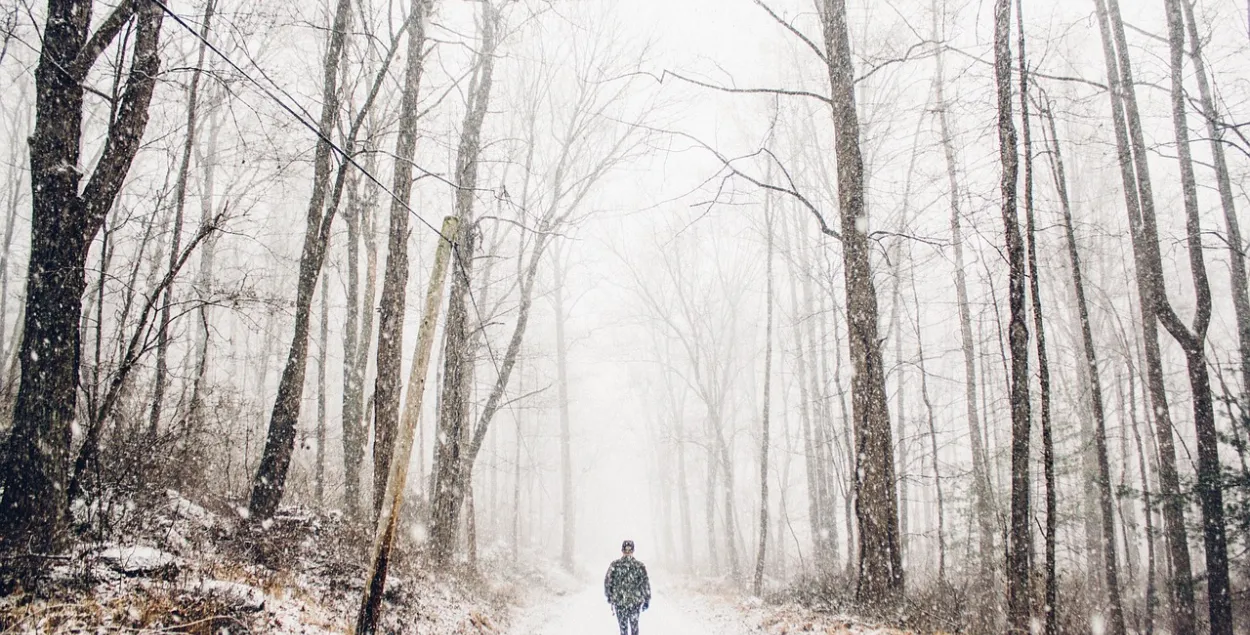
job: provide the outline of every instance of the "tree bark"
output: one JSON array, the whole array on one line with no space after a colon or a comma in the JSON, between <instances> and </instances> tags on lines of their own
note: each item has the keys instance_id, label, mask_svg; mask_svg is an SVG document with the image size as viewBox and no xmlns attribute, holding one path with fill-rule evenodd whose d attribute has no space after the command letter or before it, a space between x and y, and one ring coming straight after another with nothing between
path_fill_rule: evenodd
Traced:
<instances>
[{"instance_id":1,"label":"tree bark","mask_svg":"<svg viewBox=\"0 0 1250 635\"><path fill-rule=\"evenodd\" d=\"M1037 254L1037 235L1034 202L1034 160L1029 91L1030 79L1028 73L1022 0L1016 0L1021 116L1024 151L1025 179L1025 202L1027 233L1027 255L1035 330L1037 334L1036 345L1039 372L1040 418L1045 490L1046 520L1044 541L1045 583L1043 609L1047 635L1053 635L1057 626L1055 618L1057 600L1056 553L1057 529L1057 500L1052 427L1052 393L1048 353L1046 345ZM1118 614L1121 626L1123 619L1119 601L1118 587L1114 587L1113 606L1113 621Z\"/></svg>"},{"instance_id":2,"label":"tree bark","mask_svg":"<svg viewBox=\"0 0 1250 635\"><path fill-rule=\"evenodd\" d=\"M36 75L35 128L31 138L32 233L20 354L23 363L11 430L0 466L5 482L0 505L0 535L6 548L41 553L63 547L68 520L67 490L80 363L80 329L87 252L121 188L146 128L149 106L159 69L159 36L163 15L154 4L122 2L88 40L92 0L50 0ZM80 189L80 148L83 113L84 79L100 53L133 15L135 19L134 52L124 93L109 128L103 152L85 187Z\"/></svg>"},{"instance_id":3,"label":"tree bark","mask_svg":"<svg viewBox=\"0 0 1250 635\"><path fill-rule=\"evenodd\" d=\"M249 519L256 524L273 517L285 491L286 479L294 448L307 366L307 353L310 330L312 300L327 248L334 214L324 209L329 186L331 147L330 138L337 126L339 115L338 69L344 55L351 4L350 0L338 0L323 66L322 109L314 158L313 189L308 208L303 250L301 254L296 296L294 332L271 415L265 447L254 479L249 505Z\"/></svg>"},{"instance_id":4,"label":"tree bark","mask_svg":"<svg viewBox=\"0 0 1250 635\"><path fill-rule=\"evenodd\" d=\"M408 35L407 58L399 118L400 128L396 143L392 185L387 255L378 321L378 340L374 397L373 498L374 515L378 515L386 485L399 421L404 313L409 272L408 251L409 216L412 212L409 203L413 181L412 176L419 121L418 101L423 71L426 36L426 22L430 9L430 0L411 0L410 10L415 20Z\"/></svg>"},{"instance_id":5,"label":"tree bark","mask_svg":"<svg viewBox=\"0 0 1250 635\"><path fill-rule=\"evenodd\" d=\"M859 575L856 596L870 604L886 604L901 596L904 582L898 533L898 505L894 474L893 448L877 322L877 299L872 277L867 234L863 166L854 91L854 76L844 0L824 0L821 14L832 100L832 113L836 142L837 170L850 350L854 366L852 401L856 451L856 507L859 531Z\"/></svg>"},{"instance_id":6,"label":"tree bark","mask_svg":"<svg viewBox=\"0 0 1250 635\"><path fill-rule=\"evenodd\" d=\"M1011 0L997 0L995 6L995 71L998 112L998 134L1001 175L1002 217L1005 229L1006 254L1009 267L1009 294L1010 316L1008 332L1011 357L1010 392L1012 432L1011 471L1011 507L1008 551L1008 626L1011 633L1029 633L1031 606L1029 594L1031 537L1029 522L1030 510L1030 476L1029 469L1031 424L1029 374L1029 334L1027 324L1025 251L1018 224L1017 205L1018 158L1016 132L1013 116L1011 78Z\"/></svg>"},{"instance_id":7,"label":"tree bark","mask_svg":"<svg viewBox=\"0 0 1250 635\"><path fill-rule=\"evenodd\" d=\"M414 431L418 424L439 311L441 306L447 267L453 247L447 238L456 234L456 218L447 216L443 223L425 298L417 342L409 377L409 391L404 406L402 426L398 431L395 460L389 469L383 503L380 507L368 577L357 619L355 634L376 633L392 546L398 530L413 442Z\"/></svg>"},{"instance_id":8,"label":"tree bark","mask_svg":"<svg viewBox=\"0 0 1250 635\"><path fill-rule=\"evenodd\" d=\"M469 410L470 385L473 361L470 345L469 308L474 236L473 207L481 147L481 133L492 91L498 14L490 2L485 2L481 24L481 40L456 159L456 214L461 223L457 264L449 301L444 360L443 388L436 448L436 463L432 507L431 544L435 562L446 564L455 552L461 508L466 489L471 483L472 462L465 460L472 433Z\"/></svg>"},{"instance_id":9,"label":"tree bark","mask_svg":"<svg viewBox=\"0 0 1250 635\"><path fill-rule=\"evenodd\" d=\"M1044 476L1046 491L1046 520L1044 541L1045 585L1043 610L1047 635L1054 635L1058 626L1055 617L1057 606L1056 550L1057 530L1057 501L1051 409L1051 384L1048 355L1046 347L1036 243L1037 239L1034 203L1034 189L1032 131L1030 116L1029 82L1022 11L1023 0L1017 0L1016 5L1019 40L1019 59L1021 116L1025 158L1025 202L1028 243L1028 261L1035 330L1037 334L1036 346L1039 370L1040 418ZM1118 586L1112 586L1112 631L1123 635L1123 615L1119 599ZM1094 375L1093 389L1100 393L1097 382L1097 368L1094 364L1090 369ZM1101 405L1101 395L1095 398L1097 410ZM1079 275L1073 260L1075 276ZM1065 194L1060 198L1066 202L1066 184ZM1055 162L1059 160L1057 156L1051 155ZM1114 630L1117 622L1121 630ZM1075 246L1072 242L1072 251L1075 255ZM1083 319L1083 325L1088 325L1088 321Z\"/></svg>"}]
</instances>

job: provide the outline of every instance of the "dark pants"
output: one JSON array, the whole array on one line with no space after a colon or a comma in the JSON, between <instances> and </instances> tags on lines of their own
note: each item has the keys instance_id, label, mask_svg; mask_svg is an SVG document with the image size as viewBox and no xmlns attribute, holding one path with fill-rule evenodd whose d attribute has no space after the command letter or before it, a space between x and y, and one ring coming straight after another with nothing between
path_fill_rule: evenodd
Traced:
<instances>
[{"instance_id":1,"label":"dark pants","mask_svg":"<svg viewBox=\"0 0 1250 635\"><path fill-rule=\"evenodd\" d=\"M619 625L620 635L639 635L639 619L640 607L636 605L634 606L616 606L615 611Z\"/></svg>"}]
</instances>

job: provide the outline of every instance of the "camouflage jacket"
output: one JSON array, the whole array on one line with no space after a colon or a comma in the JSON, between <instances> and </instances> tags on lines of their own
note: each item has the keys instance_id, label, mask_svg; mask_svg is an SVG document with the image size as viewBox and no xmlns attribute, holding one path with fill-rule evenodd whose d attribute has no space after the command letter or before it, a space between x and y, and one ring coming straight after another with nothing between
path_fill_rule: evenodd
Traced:
<instances>
[{"instance_id":1,"label":"camouflage jacket","mask_svg":"<svg viewBox=\"0 0 1250 635\"><path fill-rule=\"evenodd\" d=\"M625 556L611 563L604 580L605 594L609 603L618 607L633 607L648 603L651 597L651 592L648 576L645 565L631 556Z\"/></svg>"}]
</instances>

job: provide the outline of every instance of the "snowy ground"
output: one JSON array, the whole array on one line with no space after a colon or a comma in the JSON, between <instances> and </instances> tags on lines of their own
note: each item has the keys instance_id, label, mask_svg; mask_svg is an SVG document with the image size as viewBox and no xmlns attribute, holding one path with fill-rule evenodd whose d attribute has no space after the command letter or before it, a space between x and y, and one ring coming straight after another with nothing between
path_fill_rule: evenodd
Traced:
<instances>
[{"instance_id":1,"label":"snowy ground","mask_svg":"<svg viewBox=\"0 0 1250 635\"><path fill-rule=\"evenodd\" d=\"M735 607L676 589L656 588L654 592L651 608L642 614L640 621L640 632L649 635L742 635L759 632L749 627ZM603 595L602 588L592 587L524 609L516 617L509 635L612 635L617 633L617 624Z\"/></svg>"},{"instance_id":2,"label":"snowy ground","mask_svg":"<svg viewBox=\"0 0 1250 635\"><path fill-rule=\"evenodd\" d=\"M725 598L701 594L678 586L655 588L650 610L643 613L640 622L640 633L647 635L749 635L753 634L784 635L791 633L817 633L829 635L911 635L905 632L869 625L845 616L818 615L794 605L767 605L755 600L738 602ZM618 627L598 585L590 585L563 595L531 598L531 604L514 614L508 635L616 635Z\"/></svg>"}]
</instances>

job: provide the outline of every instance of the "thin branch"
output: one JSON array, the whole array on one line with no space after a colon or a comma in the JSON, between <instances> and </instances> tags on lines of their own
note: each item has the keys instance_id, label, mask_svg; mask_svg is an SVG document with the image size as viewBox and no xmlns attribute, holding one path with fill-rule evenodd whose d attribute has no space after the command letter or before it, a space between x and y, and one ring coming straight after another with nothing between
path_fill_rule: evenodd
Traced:
<instances>
[{"instance_id":1,"label":"thin branch","mask_svg":"<svg viewBox=\"0 0 1250 635\"><path fill-rule=\"evenodd\" d=\"M806 91L785 89L767 88L736 88L722 86L689 78L669 70L664 70L657 80L662 84L666 76L671 76L691 84L728 93L751 94L766 94L815 98L827 104L832 105L832 100L826 96Z\"/></svg>"},{"instance_id":2,"label":"thin branch","mask_svg":"<svg viewBox=\"0 0 1250 635\"><path fill-rule=\"evenodd\" d=\"M762 8L772 19L785 28L801 40L828 66L829 60L824 51L809 38L790 23L784 20L771 8L761 0L754 0L755 4Z\"/></svg>"},{"instance_id":3,"label":"thin branch","mask_svg":"<svg viewBox=\"0 0 1250 635\"><path fill-rule=\"evenodd\" d=\"M930 56L934 54L934 50L926 50L924 54L915 58L911 57L917 49L927 49L937 42L930 40L922 40L911 45L901 58L893 58L880 63L855 79L856 84L867 79L879 71L891 65L908 62L914 59L922 59Z\"/></svg>"}]
</instances>

